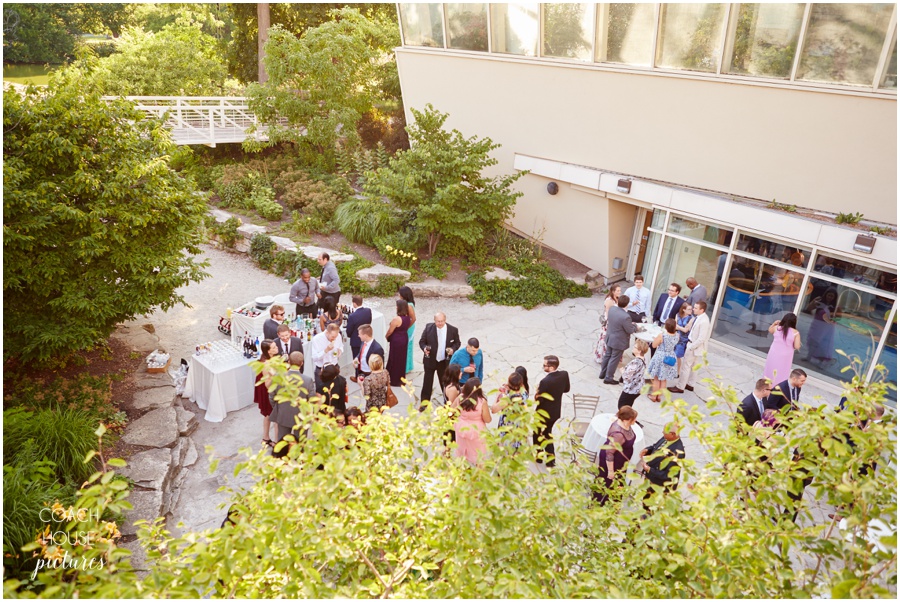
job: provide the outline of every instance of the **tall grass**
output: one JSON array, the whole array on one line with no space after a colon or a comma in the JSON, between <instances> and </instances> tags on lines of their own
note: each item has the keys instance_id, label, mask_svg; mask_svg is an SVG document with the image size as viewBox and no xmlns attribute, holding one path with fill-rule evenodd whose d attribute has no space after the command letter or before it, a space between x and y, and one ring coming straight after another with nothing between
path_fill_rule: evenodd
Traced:
<instances>
[{"instance_id":1,"label":"tall grass","mask_svg":"<svg viewBox=\"0 0 900 602\"><path fill-rule=\"evenodd\" d=\"M3 444L4 464L20 464L19 459L26 449L32 450L38 460L48 460L54 464L54 472L58 480L62 482L72 480L79 484L88 478L94 470L93 465L84 463L85 455L96 447L96 437L94 433L100 421L85 411L63 408L55 410L45 409L32 412L17 407L3 412Z\"/></svg>"},{"instance_id":2,"label":"tall grass","mask_svg":"<svg viewBox=\"0 0 900 602\"><path fill-rule=\"evenodd\" d=\"M336 210L332 221L335 226L346 238L352 242L374 245L374 241L391 233L401 226L399 217L394 209L386 202L369 199L354 199L341 204Z\"/></svg>"}]
</instances>

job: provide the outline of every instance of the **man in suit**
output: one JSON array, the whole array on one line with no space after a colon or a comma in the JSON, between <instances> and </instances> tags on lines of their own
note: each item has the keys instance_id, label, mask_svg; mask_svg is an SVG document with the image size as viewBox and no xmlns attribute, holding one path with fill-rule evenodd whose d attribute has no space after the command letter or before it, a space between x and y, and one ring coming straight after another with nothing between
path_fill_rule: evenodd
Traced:
<instances>
[{"instance_id":1,"label":"man in suit","mask_svg":"<svg viewBox=\"0 0 900 602\"><path fill-rule=\"evenodd\" d=\"M299 406L290 399L283 399L280 386L274 397L272 412L269 419L277 425L277 435L279 443L289 434L293 436L295 440L299 441L300 435L295 419L299 412ZM315 395L315 385L311 378L303 374L304 357L302 352L296 351L290 354L290 364L287 376L295 382L300 388L298 399L308 400ZM272 453L274 457L282 457L288 454L290 444L277 444Z\"/></svg>"},{"instance_id":2,"label":"man in suit","mask_svg":"<svg viewBox=\"0 0 900 602\"><path fill-rule=\"evenodd\" d=\"M681 370L676 386L667 388L671 393L683 394L685 390L693 391L694 372L693 367L696 362L707 350L708 341L711 334L709 317L706 313L707 305L706 301L699 301L692 307L695 319L688 337L688 341L682 361Z\"/></svg>"},{"instance_id":3,"label":"man in suit","mask_svg":"<svg viewBox=\"0 0 900 602\"><path fill-rule=\"evenodd\" d=\"M284 307L280 305L272 305L269 309L271 317L264 322L263 331L263 337L266 339L273 340L277 337L278 329L284 319L285 313Z\"/></svg>"},{"instance_id":4,"label":"man in suit","mask_svg":"<svg viewBox=\"0 0 900 602\"><path fill-rule=\"evenodd\" d=\"M374 354L385 357L384 349L373 337L373 330L371 324L365 324L359 327L358 332L361 343L359 351L354 357L353 363L356 370L357 377L366 378L371 372L369 365L369 358Z\"/></svg>"},{"instance_id":5,"label":"man in suit","mask_svg":"<svg viewBox=\"0 0 900 602\"><path fill-rule=\"evenodd\" d=\"M434 316L434 322L427 324L423 330L418 343L424 354L423 359L424 374L421 400L423 407L426 401L430 401L433 391L433 382L435 371L437 372L439 388L442 386L445 372L451 358L461 345L457 328L447 323L445 313L437 312Z\"/></svg>"},{"instance_id":6,"label":"man in suit","mask_svg":"<svg viewBox=\"0 0 900 602\"><path fill-rule=\"evenodd\" d=\"M638 274L634 278L634 285L625 291L625 295L628 296L630 302L626 309L633 322L639 323L649 314L651 299L649 289L643 288L644 278L642 275Z\"/></svg>"},{"instance_id":7,"label":"man in suit","mask_svg":"<svg viewBox=\"0 0 900 602\"><path fill-rule=\"evenodd\" d=\"M537 410L543 410L550 416L544 420L543 427L532 435L534 445L540 445L543 441L547 441L545 450L548 455L546 466L551 467L555 466L555 450L552 437L552 428L560 417L563 394L570 390L570 382L568 372L559 370L559 358L554 355L544 356L543 369L546 375L538 384L535 397L538 403ZM536 461L541 462L540 458Z\"/></svg>"},{"instance_id":8,"label":"man in suit","mask_svg":"<svg viewBox=\"0 0 900 602\"><path fill-rule=\"evenodd\" d=\"M334 262L330 259L330 255L326 252L323 252L318 256L317 261L323 270L319 280L319 285L320 291L318 304L320 308L324 308L324 299L328 297L332 298L336 307L339 304L341 292L340 283L340 278Z\"/></svg>"},{"instance_id":9,"label":"man in suit","mask_svg":"<svg viewBox=\"0 0 900 602\"><path fill-rule=\"evenodd\" d=\"M646 491L645 500L657 489L661 489L666 492L674 491L678 485L680 474L680 468L679 461L685 458L684 444L680 438L677 425L670 423L664 430L663 436L653 445L640 451L640 461L645 477L653 485ZM650 511L645 503L645 510ZM649 456L649 460L644 459Z\"/></svg>"},{"instance_id":10,"label":"man in suit","mask_svg":"<svg viewBox=\"0 0 900 602\"><path fill-rule=\"evenodd\" d=\"M372 320L372 312L370 308L362 307L363 299L360 295L352 295L352 302L353 310L348 317L346 326L346 330L349 340L353 357L358 358L361 345L361 341L357 330L364 324L371 324ZM356 383L357 377L353 374L349 379Z\"/></svg>"},{"instance_id":11,"label":"man in suit","mask_svg":"<svg viewBox=\"0 0 900 602\"><path fill-rule=\"evenodd\" d=\"M653 313L653 322L661 326L665 324L665 321L670 318L676 318L681 307L685 301L679 295L681 291L681 285L673 282L668 287L667 293L660 294Z\"/></svg>"},{"instance_id":12,"label":"man in suit","mask_svg":"<svg viewBox=\"0 0 900 602\"><path fill-rule=\"evenodd\" d=\"M470 377L475 377L483 382L483 354L479 347L479 343L478 339L473 337L468 340L467 345L464 349L459 349L453 353L450 362L460 365L462 370L460 384L464 384Z\"/></svg>"},{"instance_id":13,"label":"man in suit","mask_svg":"<svg viewBox=\"0 0 900 602\"><path fill-rule=\"evenodd\" d=\"M620 295L617 304L609 309L607 320L607 327L606 348L601 362L600 375L605 384L618 385L618 381L614 377L624 351L630 347L630 335L637 331L638 327L632 320L625 308L629 307L630 301L628 295Z\"/></svg>"},{"instance_id":14,"label":"man in suit","mask_svg":"<svg viewBox=\"0 0 900 602\"><path fill-rule=\"evenodd\" d=\"M788 405L791 409L795 409L799 399L802 387L806 383L807 375L803 369L793 369L788 379L773 387L771 392L765 404L766 409L773 409L779 411Z\"/></svg>"},{"instance_id":15,"label":"man in suit","mask_svg":"<svg viewBox=\"0 0 900 602\"><path fill-rule=\"evenodd\" d=\"M286 358L293 352L303 352L303 345L302 340L298 337L292 337L290 327L283 324L277 327L277 339L274 341L278 349L278 353Z\"/></svg>"},{"instance_id":16,"label":"man in suit","mask_svg":"<svg viewBox=\"0 0 900 602\"><path fill-rule=\"evenodd\" d=\"M290 292L289 301L296 303L296 315L299 316L307 314L314 316L317 314L317 299L320 295L320 291L318 282L316 278L312 277L308 268L303 268L301 272L301 276L292 286Z\"/></svg>"},{"instance_id":17,"label":"man in suit","mask_svg":"<svg viewBox=\"0 0 900 602\"><path fill-rule=\"evenodd\" d=\"M686 283L691 292L687 297L686 302L693 305L700 301L707 302L708 298L708 293L706 288L702 285L692 276L686 279Z\"/></svg>"},{"instance_id":18,"label":"man in suit","mask_svg":"<svg viewBox=\"0 0 900 602\"><path fill-rule=\"evenodd\" d=\"M738 413L745 421L748 426L752 426L758 421L762 419L768 397L771 391L771 382L767 379L763 378L758 380L755 385L754 391L743 399L739 408Z\"/></svg>"}]
</instances>

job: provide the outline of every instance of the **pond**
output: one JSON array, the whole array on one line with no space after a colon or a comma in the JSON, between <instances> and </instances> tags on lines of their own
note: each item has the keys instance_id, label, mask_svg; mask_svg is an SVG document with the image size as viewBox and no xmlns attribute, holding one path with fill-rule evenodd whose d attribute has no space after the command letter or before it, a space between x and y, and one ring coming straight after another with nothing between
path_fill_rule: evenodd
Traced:
<instances>
[{"instance_id":1,"label":"pond","mask_svg":"<svg viewBox=\"0 0 900 602\"><path fill-rule=\"evenodd\" d=\"M47 85L49 73L58 67L58 65L24 64L3 64L3 80L21 84Z\"/></svg>"}]
</instances>

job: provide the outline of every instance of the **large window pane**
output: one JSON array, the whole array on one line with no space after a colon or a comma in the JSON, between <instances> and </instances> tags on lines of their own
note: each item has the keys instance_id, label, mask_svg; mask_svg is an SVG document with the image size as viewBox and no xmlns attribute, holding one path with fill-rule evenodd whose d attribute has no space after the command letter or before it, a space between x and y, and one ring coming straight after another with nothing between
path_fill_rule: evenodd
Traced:
<instances>
[{"instance_id":1,"label":"large window pane","mask_svg":"<svg viewBox=\"0 0 900 602\"><path fill-rule=\"evenodd\" d=\"M776 241L741 233L736 248L741 251L800 267L806 267L812 250L807 247L790 246Z\"/></svg>"},{"instance_id":2,"label":"large window pane","mask_svg":"<svg viewBox=\"0 0 900 602\"><path fill-rule=\"evenodd\" d=\"M656 16L654 4L613 3L608 5L604 17L605 23L599 23L598 30L605 32L605 55L601 52L604 39L598 38L598 61L647 66L651 65L653 43L656 30Z\"/></svg>"},{"instance_id":3,"label":"large window pane","mask_svg":"<svg viewBox=\"0 0 900 602\"><path fill-rule=\"evenodd\" d=\"M685 3L687 4L661 4L660 38L657 50L656 66L668 68L710 72L715 72L718 63L724 29L725 4Z\"/></svg>"},{"instance_id":4,"label":"large window pane","mask_svg":"<svg viewBox=\"0 0 900 602\"><path fill-rule=\"evenodd\" d=\"M844 258L824 253L818 253L813 270L837 278L896 294L897 288L897 278L896 271L892 271L855 259Z\"/></svg>"},{"instance_id":5,"label":"large window pane","mask_svg":"<svg viewBox=\"0 0 900 602\"><path fill-rule=\"evenodd\" d=\"M665 220L667 214L665 210L658 209L654 209L652 217L651 227L662 230L665 224Z\"/></svg>"},{"instance_id":6,"label":"large window pane","mask_svg":"<svg viewBox=\"0 0 900 602\"><path fill-rule=\"evenodd\" d=\"M491 4L492 36L493 52L505 53L536 57L539 34L539 3L530 4Z\"/></svg>"},{"instance_id":7,"label":"large window pane","mask_svg":"<svg viewBox=\"0 0 900 602\"><path fill-rule=\"evenodd\" d=\"M875 71L884 44L893 4L843 4L813 4L797 77L802 80L829 82L867 86L872 86L875 75Z\"/></svg>"},{"instance_id":8,"label":"large window pane","mask_svg":"<svg viewBox=\"0 0 900 602\"><path fill-rule=\"evenodd\" d=\"M677 282L683 286L682 296L686 296L689 292L684 283L688 277L693 276L710 291L715 279L717 269L719 252L714 249L702 246L698 244L672 238L666 237L663 247L659 268L652 292L654 299L665 290L670 282ZM709 314L713 314L710 307Z\"/></svg>"},{"instance_id":9,"label":"large window pane","mask_svg":"<svg viewBox=\"0 0 900 602\"><path fill-rule=\"evenodd\" d=\"M803 347L795 355L795 364L836 380L849 381L854 372L841 373L842 369L851 363L848 358L838 354L836 350L842 350L847 356L858 358L861 363L854 368L862 375L866 374L886 324L886 316L882 313L872 311L872 296L848 286L832 283L811 277L809 291L801 300L801 310L798 314L798 329L802 335Z\"/></svg>"},{"instance_id":10,"label":"large window pane","mask_svg":"<svg viewBox=\"0 0 900 602\"><path fill-rule=\"evenodd\" d=\"M732 53L723 71L729 73L789 79L795 55L804 11L804 4L739 4Z\"/></svg>"},{"instance_id":11,"label":"large window pane","mask_svg":"<svg viewBox=\"0 0 900 602\"><path fill-rule=\"evenodd\" d=\"M544 21L543 42L543 55L588 61L592 60L591 49L593 5L584 3L555 3L553 4L542 4Z\"/></svg>"},{"instance_id":12,"label":"large window pane","mask_svg":"<svg viewBox=\"0 0 900 602\"><path fill-rule=\"evenodd\" d=\"M454 48L467 50L488 51L487 34L487 4L471 4L449 3L444 5L447 17L447 25L450 48Z\"/></svg>"},{"instance_id":13,"label":"large window pane","mask_svg":"<svg viewBox=\"0 0 900 602\"><path fill-rule=\"evenodd\" d=\"M413 46L444 47L443 30L441 8L441 4L425 4L401 3L400 8L400 16L405 45Z\"/></svg>"},{"instance_id":14,"label":"large window pane","mask_svg":"<svg viewBox=\"0 0 900 602\"><path fill-rule=\"evenodd\" d=\"M725 227L707 224L707 223L691 219L672 215L670 222L668 231L699 240L705 241L725 246L729 246L731 242L731 236L732 230Z\"/></svg>"},{"instance_id":15,"label":"large window pane","mask_svg":"<svg viewBox=\"0 0 900 602\"><path fill-rule=\"evenodd\" d=\"M895 318L891 325L885 345L878 359L878 364L885 366L886 372L883 374L877 371L872 376L873 380L883 378L895 385L895 388L887 392L887 399L893 402L893 405L896 409L897 393L896 387L897 381L897 322Z\"/></svg>"},{"instance_id":16,"label":"large window pane","mask_svg":"<svg viewBox=\"0 0 900 602\"><path fill-rule=\"evenodd\" d=\"M895 31L888 63L883 76L881 87L888 89L897 89L897 48L896 31Z\"/></svg>"}]
</instances>

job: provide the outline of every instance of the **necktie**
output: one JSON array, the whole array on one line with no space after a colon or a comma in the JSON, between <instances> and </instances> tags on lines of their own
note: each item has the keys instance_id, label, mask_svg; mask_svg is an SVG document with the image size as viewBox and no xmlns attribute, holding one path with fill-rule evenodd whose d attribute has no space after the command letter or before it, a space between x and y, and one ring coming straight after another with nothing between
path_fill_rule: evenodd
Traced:
<instances>
[{"instance_id":1,"label":"necktie","mask_svg":"<svg viewBox=\"0 0 900 602\"><path fill-rule=\"evenodd\" d=\"M673 303L673 300L670 296L664 307L661 318L661 322L665 322L668 317Z\"/></svg>"},{"instance_id":2,"label":"necktie","mask_svg":"<svg viewBox=\"0 0 900 602\"><path fill-rule=\"evenodd\" d=\"M359 361L360 366L361 366L363 362L363 358L365 357L365 350L367 343L364 342L362 346L361 347L359 358L358 357Z\"/></svg>"},{"instance_id":3,"label":"necktie","mask_svg":"<svg viewBox=\"0 0 900 602\"><path fill-rule=\"evenodd\" d=\"M796 387L791 386L791 399L794 403L796 401L798 396Z\"/></svg>"}]
</instances>

